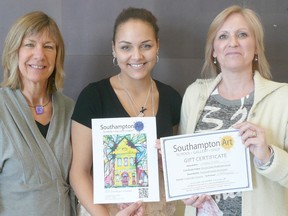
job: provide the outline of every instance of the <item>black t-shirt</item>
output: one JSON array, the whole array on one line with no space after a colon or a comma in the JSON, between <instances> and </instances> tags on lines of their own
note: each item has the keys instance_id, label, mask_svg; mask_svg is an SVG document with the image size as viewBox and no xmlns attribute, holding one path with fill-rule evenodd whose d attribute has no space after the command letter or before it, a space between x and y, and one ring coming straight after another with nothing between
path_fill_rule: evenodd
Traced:
<instances>
[{"instance_id":1,"label":"black t-shirt","mask_svg":"<svg viewBox=\"0 0 288 216\"><path fill-rule=\"evenodd\" d=\"M112 87L110 83L110 78L107 78L97 82L91 83L83 89L78 98L76 104L72 118L73 120L90 128L91 128L91 119L96 118L130 117L129 115L123 107ZM158 111L156 115L157 131L157 138L161 137L173 135L173 127L179 123L180 119L180 115L181 103L182 99L180 95L176 90L171 87L156 80L154 80L156 84L159 94L159 102Z\"/></svg>"},{"instance_id":2,"label":"black t-shirt","mask_svg":"<svg viewBox=\"0 0 288 216\"><path fill-rule=\"evenodd\" d=\"M44 138L46 138L46 137L49 127L50 121L48 124L44 125L43 125L37 121L35 121L37 125L37 126L39 129Z\"/></svg>"}]
</instances>

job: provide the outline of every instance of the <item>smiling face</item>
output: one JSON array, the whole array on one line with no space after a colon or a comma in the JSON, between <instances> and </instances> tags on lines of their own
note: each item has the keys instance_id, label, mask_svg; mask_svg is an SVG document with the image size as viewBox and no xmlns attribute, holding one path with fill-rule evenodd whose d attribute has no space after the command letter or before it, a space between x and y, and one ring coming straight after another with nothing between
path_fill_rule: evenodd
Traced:
<instances>
[{"instance_id":1,"label":"smiling face","mask_svg":"<svg viewBox=\"0 0 288 216\"><path fill-rule=\"evenodd\" d=\"M51 75L55 67L56 56L57 52L56 49L56 45L52 39L46 31L42 33L29 35L23 38L22 43L19 49L19 59L18 63L20 74L22 86L34 84L47 84L48 79Z\"/></svg>"},{"instance_id":2,"label":"smiling face","mask_svg":"<svg viewBox=\"0 0 288 216\"><path fill-rule=\"evenodd\" d=\"M251 29L246 21L242 15L238 13L230 15L217 32L216 35L213 46L214 48L213 55L217 60L219 62L222 72L227 71L252 71L252 64L256 51L255 37Z\"/></svg>"},{"instance_id":3,"label":"smiling face","mask_svg":"<svg viewBox=\"0 0 288 216\"><path fill-rule=\"evenodd\" d=\"M113 49L114 55L117 59L117 61L122 73L129 76L134 79L140 79L145 77L150 74L156 62L156 58L158 51L159 46L157 41L155 35L154 31L152 27L149 23L139 20L135 19L131 19L123 23L118 26L115 38L115 44L113 44Z\"/></svg>"}]
</instances>

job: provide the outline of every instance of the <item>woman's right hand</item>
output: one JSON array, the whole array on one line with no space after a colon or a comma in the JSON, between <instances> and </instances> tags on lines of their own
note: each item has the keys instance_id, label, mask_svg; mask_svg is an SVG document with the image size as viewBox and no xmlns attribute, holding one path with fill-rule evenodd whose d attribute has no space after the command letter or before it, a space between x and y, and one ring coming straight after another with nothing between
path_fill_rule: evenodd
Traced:
<instances>
[{"instance_id":1,"label":"woman's right hand","mask_svg":"<svg viewBox=\"0 0 288 216\"><path fill-rule=\"evenodd\" d=\"M213 198L209 195L201 195L199 196L193 196L189 198L183 200L184 204L190 206L192 206L196 208L201 208L205 202L212 199Z\"/></svg>"},{"instance_id":2,"label":"woman's right hand","mask_svg":"<svg viewBox=\"0 0 288 216\"><path fill-rule=\"evenodd\" d=\"M118 216L143 216L144 214L144 207L142 202L141 201L137 201L139 202L136 202L126 206L125 204L125 207L125 208L121 210L115 215ZM124 206L124 205L120 206L123 208Z\"/></svg>"}]
</instances>

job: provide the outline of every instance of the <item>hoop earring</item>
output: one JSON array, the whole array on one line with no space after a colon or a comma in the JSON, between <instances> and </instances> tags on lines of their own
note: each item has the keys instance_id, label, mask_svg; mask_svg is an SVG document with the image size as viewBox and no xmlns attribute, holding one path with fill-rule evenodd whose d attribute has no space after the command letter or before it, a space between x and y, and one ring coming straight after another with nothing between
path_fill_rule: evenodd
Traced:
<instances>
[{"instance_id":1,"label":"hoop earring","mask_svg":"<svg viewBox=\"0 0 288 216\"><path fill-rule=\"evenodd\" d=\"M156 59L156 63L160 62L159 61L159 56L157 54Z\"/></svg>"},{"instance_id":2,"label":"hoop earring","mask_svg":"<svg viewBox=\"0 0 288 216\"><path fill-rule=\"evenodd\" d=\"M218 58L214 57L213 62L216 66L217 63L217 59Z\"/></svg>"},{"instance_id":3,"label":"hoop earring","mask_svg":"<svg viewBox=\"0 0 288 216\"><path fill-rule=\"evenodd\" d=\"M113 58L112 62L114 66L118 66L118 63L116 57L113 57Z\"/></svg>"}]
</instances>

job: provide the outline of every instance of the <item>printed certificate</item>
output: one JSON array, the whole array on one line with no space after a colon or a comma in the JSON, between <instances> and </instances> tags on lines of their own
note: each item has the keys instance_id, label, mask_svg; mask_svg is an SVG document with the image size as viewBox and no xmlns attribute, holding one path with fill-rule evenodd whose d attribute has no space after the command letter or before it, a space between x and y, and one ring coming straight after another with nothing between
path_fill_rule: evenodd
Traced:
<instances>
[{"instance_id":1,"label":"printed certificate","mask_svg":"<svg viewBox=\"0 0 288 216\"><path fill-rule=\"evenodd\" d=\"M158 159L157 150L155 147L155 142L157 138L156 133L156 122L155 117L128 117L126 118L112 118L92 119L93 163L93 192L95 204L106 203L126 203L141 200L145 202L150 202L159 201L158 165Z\"/></svg>"},{"instance_id":2,"label":"printed certificate","mask_svg":"<svg viewBox=\"0 0 288 216\"><path fill-rule=\"evenodd\" d=\"M232 129L205 133L201 133L164 137L160 139L162 152L162 158L165 186L166 199L169 201L188 198L193 195L206 194L210 195L231 192L252 190L251 168L250 164L249 149L242 144L241 138L238 134L238 130Z\"/></svg>"}]
</instances>

